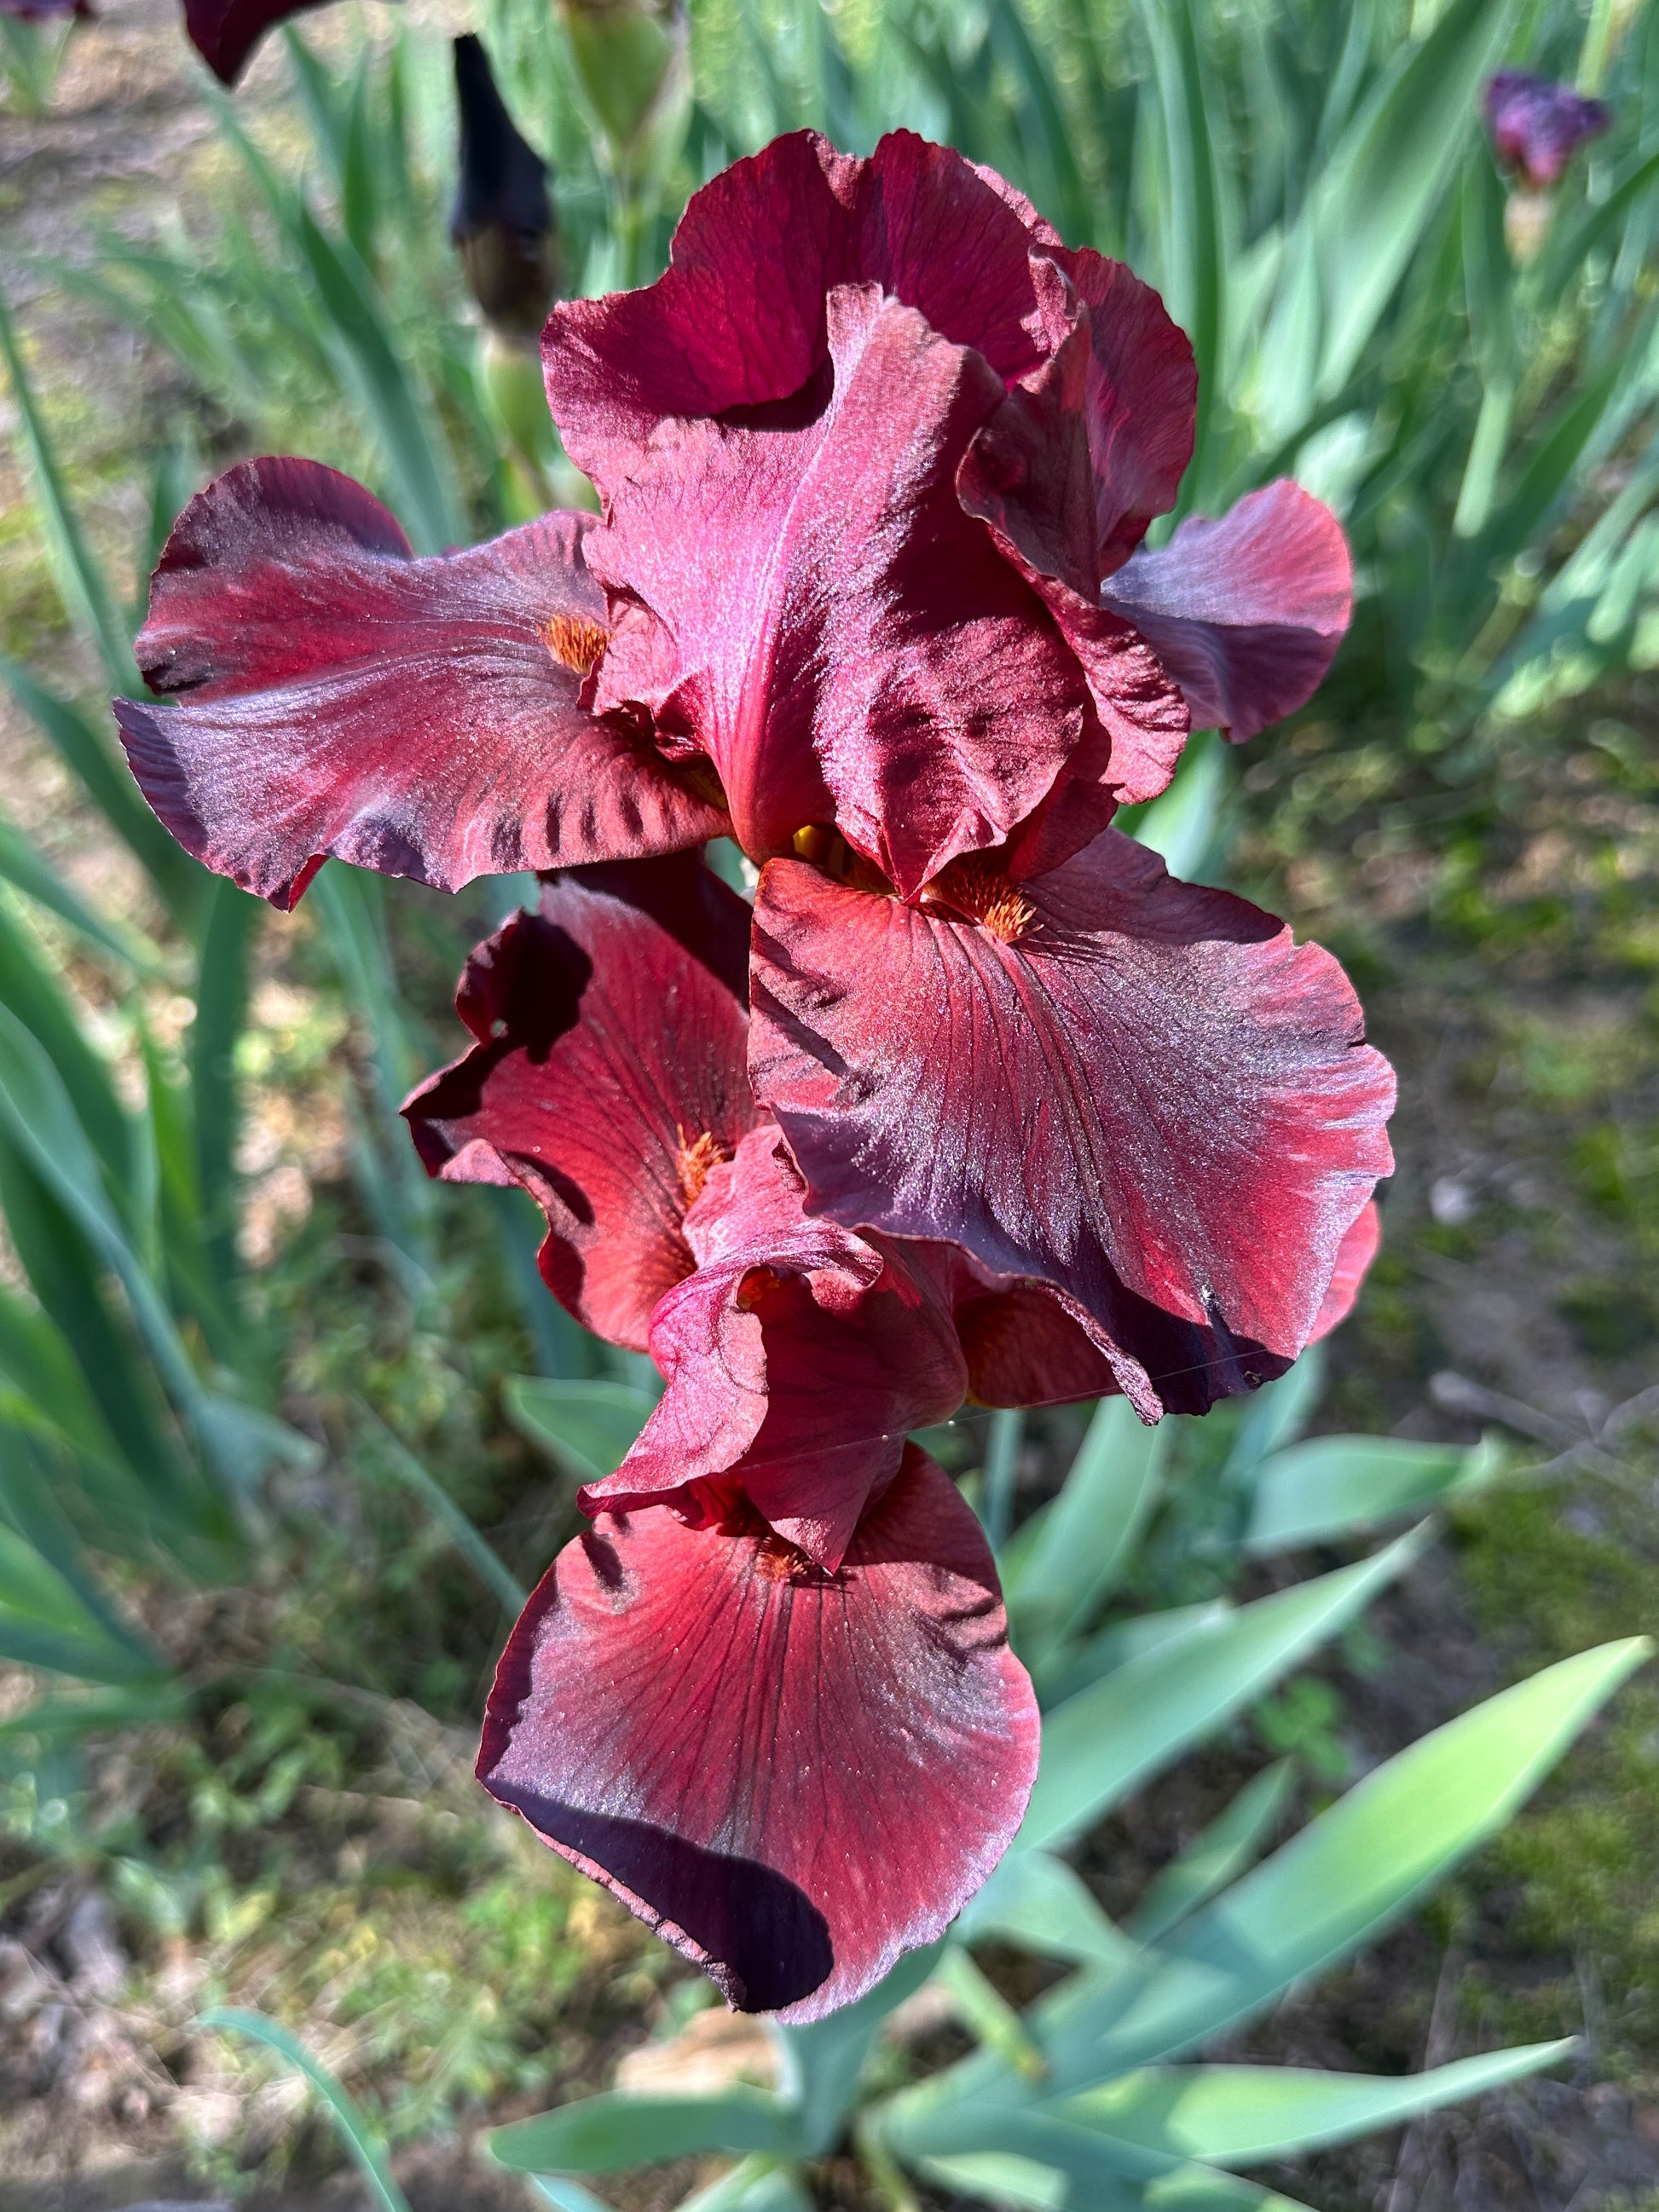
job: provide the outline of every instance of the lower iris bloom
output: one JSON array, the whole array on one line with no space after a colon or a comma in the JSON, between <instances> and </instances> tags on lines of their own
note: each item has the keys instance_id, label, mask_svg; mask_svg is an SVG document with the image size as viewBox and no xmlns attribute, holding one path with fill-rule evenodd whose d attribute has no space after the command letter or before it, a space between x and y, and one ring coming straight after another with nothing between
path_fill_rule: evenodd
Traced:
<instances>
[{"instance_id":1,"label":"lower iris bloom","mask_svg":"<svg viewBox=\"0 0 1659 2212\"><path fill-rule=\"evenodd\" d=\"M787 1141L808 1214L851 1232L952 1245L982 1284L1010 1287L1152 1419L1279 1373L1315 1328L1348 1238L1384 1172L1393 1084L1336 963L1243 901L1180 884L1110 823L1116 807L1163 788L1193 723L1246 737L1304 702L1322 677L1349 617L1350 563L1334 519L1290 482L1138 550L1150 520L1170 505L1193 443L1194 362L1157 297L1120 264L1065 246L1018 192L950 152L901 132L858 161L803 132L726 171L690 202L663 278L641 292L556 305L543 341L549 391L568 450L600 486L603 516L550 515L474 550L416 560L392 516L350 481L308 463L264 459L233 470L187 508L157 569L139 662L161 702L118 705L129 758L155 811L194 854L285 907L328 854L453 889L483 872L646 859L732 834L761 871L750 940L750 1085Z\"/></svg>"},{"instance_id":2,"label":"lower iris bloom","mask_svg":"<svg viewBox=\"0 0 1659 2212\"><path fill-rule=\"evenodd\" d=\"M622 1467L581 1494L595 1527L563 1551L531 1600L497 1671L479 1759L480 1779L558 1850L713 1974L733 2003L808 2020L858 1996L906 1949L940 1934L1012 1839L1035 1773L1039 1726L1029 1680L1010 1651L995 1567L972 1511L907 1431L953 1413L969 1382L943 1267L807 1216L787 1147L753 1103L745 1073L744 905L693 857L559 881L473 957L459 1002L477 1043L404 1107L428 1167L451 1180L521 1182L546 1209L545 1278L576 1317L617 1343L650 1350L666 1378L663 1398Z\"/></svg>"},{"instance_id":3,"label":"lower iris bloom","mask_svg":"<svg viewBox=\"0 0 1659 2212\"><path fill-rule=\"evenodd\" d=\"M854 1999L909 1948L938 1936L994 1866L1018 1828L1034 1771L1039 1730L1029 1680L1010 1652L995 1569L972 1511L907 1432L950 1418L969 1397L1007 1404L1094 1395L1114 1386L1109 1365L1050 1293L995 1283L952 1247L854 1233L805 1211L803 1182L777 1125L756 1105L747 1075L747 908L694 855L562 876L472 956L457 1000L475 1045L404 1107L428 1169L447 1181L520 1183L547 1214L543 1275L574 1317L614 1343L651 1353L665 1380L662 1399L620 1468L580 1494L595 1527L564 1550L532 1597L497 1670L477 1771L490 1791L715 1977L734 2003L804 2021ZM1350 1236L1322 1328L1345 1312L1376 1240L1370 1212Z\"/></svg>"}]
</instances>

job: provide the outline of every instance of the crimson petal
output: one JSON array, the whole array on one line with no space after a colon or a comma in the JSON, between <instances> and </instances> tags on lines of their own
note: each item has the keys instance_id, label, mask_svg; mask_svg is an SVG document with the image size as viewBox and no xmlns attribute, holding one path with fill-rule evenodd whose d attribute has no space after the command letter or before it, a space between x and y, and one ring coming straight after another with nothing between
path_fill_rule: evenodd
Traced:
<instances>
[{"instance_id":1,"label":"crimson petal","mask_svg":"<svg viewBox=\"0 0 1659 2212\"><path fill-rule=\"evenodd\" d=\"M187 696L180 706L116 702L129 760L151 806L190 853L281 907L291 907L326 855L453 890L480 874L643 856L697 844L726 828L724 811L692 791L638 731L580 707L577 696L604 641L604 600L582 558L591 517L552 514L471 550L416 560L393 516L351 480L310 461L267 459L239 465L191 501L171 534L153 582L150 613L137 644L139 664L153 690Z\"/></svg>"},{"instance_id":2,"label":"crimson petal","mask_svg":"<svg viewBox=\"0 0 1659 2212\"><path fill-rule=\"evenodd\" d=\"M1160 550L1139 553L1112 577L1103 604L1133 623L1151 644L1186 696L1194 728L1218 728L1236 743L1248 738L1306 702L1324 677L1352 617L1352 563L1341 527L1328 508L1290 479L1281 479L1243 497L1220 519L1188 518Z\"/></svg>"},{"instance_id":3,"label":"crimson petal","mask_svg":"<svg viewBox=\"0 0 1659 2212\"><path fill-rule=\"evenodd\" d=\"M609 495L619 488L657 424L668 418L709 417L789 398L807 385L829 355L824 302L836 286L867 281L920 313L947 340L978 349L1004 381L1030 372L1045 352L1030 260L1034 215L1007 187L954 152L902 131L887 135L867 161L841 155L816 132L787 135L723 172L692 198L672 240L670 268L657 283L639 291L556 304L544 337L548 398L571 455Z\"/></svg>"},{"instance_id":4,"label":"crimson petal","mask_svg":"<svg viewBox=\"0 0 1659 2212\"><path fill-rule=\"evenodd\" d=\"M1336 1264L1309 1340L1316 1341L1329 1334L1352 1312L1365 1276L1380 1248L1382 1235L1381 1213L1374 1200L1359 1213L1340 1248Z\"/></svg>"},{"instance_id":5,"label":"crimson petal","mask_svg":"<svg viewBox=\"0 0 1659 2212\"><path fill-rule=\"evenodd\" d=\"M550 1222L541 1266L550 1287L580 1322L612 1341L644 1350L653 1305L695 1265L680 1224L712 1162L730 1155L757 1119L746 1079L744 991L749 908L692 854L566 877L543 887L538 913L515 916L470 958L457 1006L478 1044L463 1058L420 1086L403 1109L428 1170L450 1182L520 1182L541 1202Z\"/></svg>"},{"instance_id":6,"label":"crimson petal","mask_svg":"<svg viewBox=\"0 0 1659 2212\"><path fill-rule=\"evenodd\" d=\"M841 1570L826 1575L750 1524L693 1531L667 1510L605 1518L561 1553L514 1631L489 1700L477 1772L489 1791L714 1978L733 2004L800 2021L821 2017L872 1987L902 1953L936 1938L994 1868L1018 1827L1036 1768L1039 1722L1028 1678L1011 1653L994 1565L978 1523L946 1476L913 1446L898 1475L861 1522Z\"/></svg>"},{"instance_id":7,"label":"crimson petal","mask_svg":"<svg viewBox=\"0 0 1659 2212\"><path fill-rule=\"evenodd\" d=\"M969 881L951 895L981 919L956 919L841 886L798 861L769 863L757 898L750 1066L757 1096L781 1123L817 1211L879 1233L956 1242L994 1275L1041 1279L1064 1291L1159 1385L1161 1344L1141 1346L1141 1302L1240 1351L1294 1356L1312 1329L1344 1236L1391 1162L1383 1127L1394 1091L1388 1064L1365 1045L1358 1003L1334 961L1241 899L1172 881L1155 855L1111 830L1059 870L1020 885ZM1241 1358L1231 1389L1261 1377Z\"/></svg>"},{"instance_id":8,"label":"crimson petal","mask_svg":"<svg viewBox=\"0 0 1659 2212\"><path fill-rule=\"evenodd\" d=\"M961 511L954 481L967 442L1003 398L1001 383L981 356L939 337L919 313L866 286L838 289L828 303L834 385L802 419L757 428L704 422L665 428L613 498L607 526L589 542L588 558L623 614L599 674L599 705L643 705L666 732L683 732L713 757L740 842L753 854L787 850L795 830L827 817L907 893L963 852L1000 842L1042 798L1085 728L1089 702L1081 672L1030 589L998 554L990 533Z\"/></svg>"},{"instance_id":9,"label":"crimson petal","mask_svg":"<svg viewBox=\"0 0 1659 2212\"><path fill-rule=\"evenodd\" d=\"M1048 1285L1024 1280L988 1288L970 1279L978 1271L963 1267L959 1272L952 1316L969 1373L969 1395L981 1406L1017 1407L1054 1405L1122 1393L1144 1420L1155 1421L1165 1413L1202 1414L1223 1397L1253 1389L1285 1370L1290 1359L1237 1339L1224 1328L1200 1328L1115 1286L1110 1331L1104 1330L1077 1302Z\"/></svg>"},{"instance_id":10,"label":"crimson petal","mask_svg":"<svg viewBox=\"0 0 1659 2212\"><path fill-rule=\"evenodd\" d=\"M695 1517L718 1518L738 1486L769 1524L823 1568L839 1565L866 1503L897 1469L907 1432L949 1418L963 1401L967 1377L949 1309L927 1281L841 1225L805 1215L800 1180L770 1124L746 1137L730 1165L715 1169L684 1225L698 1271L665 1295L651 1320L651 1349L668 1382L662 1400L621 1467L580 1496L583 1510L628 1510L672 1498Z\"/></svg>"},{"instance_id":11,"label":"crimson petal","mask_svg":"<svg viewBox=\"0 0 1659 2212\"><path fill-rule=\"evenodd\" d=\"M1159 295L1124 266L1089 249L1068 250L1055 243L1035 266L1054 347L1042 364L1024 376L975 441L962 471L964 507L993 524L1027 568L1054 579L1089 602L1137 546L1152 519L1172 506L1194 443L1197 375L1191 344L1167 313Z\"/></svg>"}]
</instances>

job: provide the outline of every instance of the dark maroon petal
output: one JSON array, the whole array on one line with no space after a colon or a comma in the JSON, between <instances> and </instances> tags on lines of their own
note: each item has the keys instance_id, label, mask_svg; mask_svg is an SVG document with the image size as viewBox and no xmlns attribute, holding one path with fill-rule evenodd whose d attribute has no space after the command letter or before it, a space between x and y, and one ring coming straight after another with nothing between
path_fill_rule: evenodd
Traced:
<instances>
[{"instance_id":1,"label":"dark maroon petal","mask_svg":"<svg viewBox=\"0 0 1659 2212\"><path fill-rule=\"evenodd\" d=\"M967 1298L956 1308L955 1319L969 1370L970 1397L982 1405L1014 1407L1059 1404L1122 1392L1144 1420L1154 1421L1165 1413L1201 1414L1223 1398L1254 1389L1285 1371L1289 1358L1233 1337L1229 1331L1199 1327L1119 1290L1114 1301L1111 1338L1063 1295L1039 1284L1025 1284Z\"/></svg>"},{"instance_id":2,"label":"dark maroon petal","mask_svg":"<svg viewBox=\"0 0 1659 2212\"><path fill-rule=\"evenodd\" d=\"M964 462L960 487L966 508L991 524L1027 569L1056 580L1091 603L1102 580L1128 558L1154 517L1171 507L1193 447L1197 374L1190 344L1166 313L1158 295L1122 266L1086 249L1073 252L1057 246L1036 270L1050 344L1046 360L1021 380L978 437Z\"/></svg>"},{"instance_id":3,"label":"dark maroon petal","mask_svg":"<svg viewBox=\"0 0 1659 2212\"><path fill-rule=\"evenodd\" d=\"M253 46L270 28L320 3L323 0L185 0L185 25L191 41L222 82L234 84Z\"/></svg>"},{"instance_id":4,"label":"dark maroon petal","mask_svg":"<svg viewBox=\"0 0 1659 2212\"><path fill-rule=\"evenodd\" d=\"M912 1446L897 1476L861 1523L842 1569L830 1576L751 1525L694 1531L665 1510L605 1519L562 1552L514 1631L489 1701L477 1773L491 1794L714 1978L733 2004L801 2022L858 1998L906 1951L935 1939L989 1874L1018 1827L1036 1768L1039 1722L1028 1678L1007 1647L1006 1619L991 1554L974 1516L942 1471Z\"/></svg>"},{"instance_id":5,"label":"dark maroon petal","mask_svg":"<svg viewBox=\"0 0 1659 2212\"><path fill-rule=\"evenodd\" d=\"M1004 381L1030 372L1044 354L1030 262L1034 216L1026 202L955 153L902 131L886 136L866 161L841 155L814 132L795 132L728 168L692 198L674 235L668 272L645 290L556 305L544 336L548 398L571 455L609 495L618 489L656 425L668 417L705 418L790 398L805 387L830 355L824 305L831 290L846 283L876 283L884 295L915 309L947 340L978 349Z\"/></svg>"},{"instance_id":6,"label":"dark maroon petal","mask_svg":"<svg viewBox=\"0 0 1659 2212\"><path fill-rule=\"evenodd\" d=\"M1189 341L1169 316L1158 295L1121 264L1085 247L1055 255L1089 313L1091 354L1085 411L1096 499L1097 532L1101 575L1112 574L1138 545L1151 520L1171 507L1194 446L1198 373Z\"/></svg>"},{"instance_id":7,"label":"dark maroon petal","mask_svg":"<svg viewBox=\"0 0 1659 2212\"><path fill-rule=\"evenodd\" d=\"M616 473L607 463L614 447L641 444L661 418L706 416L787 397L804 386L826 356L824 301L830 285L844 280L854 162L811 131L781 137L758 154L732 164L690 198L672 239L669 269L655 283L643 289L556 303L544 332L543 357L550 404L571 457L609 493Z\"/></svg>"},{"instance_id":8,"label":"dark maroon petal","mask_svg":"<svg viewBox=\"0 0 1659 2212\"><path fill-rule=\"evenodd\" d=\"M1341 527L1328 508L1290 479L1281 479L1242 498L1218 520L1189 517L1160 550L1139 553L1111 579L1103 603L1135 625L1185 694L1194 728L1218 728L1237 743L1304 705L1322 679L1351 620L1352 567Z\"/></svg>"},{"instance_id":9,"label":"dark maroon petal","mask_svg":"<svg viewBox=\"0 0 1659 2212\"><path fill-rule=\"evenodd\" d=\"M769 863L757 900L750 1064L757 1096L782 1125L816 1212L882 1233L956 1242L994 1275L1036 1278L1063 1291L1158 1382L1121 1291L1235 1347L1293 1356L1313 1327L1343 1238L1390 1162L1383 1126L1394 1094L1388 1065L1364 1044L1360 1008L1335 962L1242 900L1170 880L1156 856L1111 830L1063 868L1018 886L967 872L942 884L961 919L842 887L798 861Z\"/></svg>"},{"instance_id":10,"label":"dark maroon petal","mask_svg":"<svg viewBox=\"0 0 1659 2212\"><path fill-rule=\"evenodd\" d=\"M1382 1231L1380 1210L1374 1200L1360 1213L1343 1240L1310 1341L1317 1341L1331 1333L1351 1313L1366 1274L1380 1247Z\"/></svg>"},{"instance_id":11,"label":"dark maroon petal","mask_svg":"<svg viewBox=\"0 0 1659 2212\"><path fill-rule=\"evenodd\" d=\"M1063 584L1036 576L1031 579L1083 671L1094 712L1047 796L1014 833L1009 843L1008 865L1019 878L1047 872L1085 848L1111 822L1119 805L1134 805L1159 795L1170 783L1192 726L1187 702L1152 648L1132 626L1114 612L1085 603Z\"/></svg>"},{"instance_id":12,"label":"dark maroon petal","mask_svg":"<svg viewBox=\"0 0 1659 2212\"><path fill-rule=\"evenodd\" d=\"M1535 190L1545 190L1557 183L1579 146L1610 128L1612 110L1601 101L1584 97L1566 85L1552 82L1520 70L1496 73L1486 88L1484 106L1498 161Z\"/></svg>"},{"instance_id":13,"label":"dark maroon petal","mask_svg":"<svg viewBox=\"0 0 1659 2212\"><path fill-rule=\"evenodd\" d=\"M579 1321L612 1341L644 1350L654 1303L695 1265L680 1224L714 1163L731 1155L757 1120L745 1075L744 987L749 919L747 906L692 854L565 877L543 887L539 913L516 916L471 957L457 1002L477 1046L417 1090L403 1109L428 1171L449 1181L520 1182L540 1201L550 1220L541 1267L551 1288Z\"/></svg>"},{"instance_id":14,"label":"dark maroon petal","mask_svg":"<svg viewBox=\"0 0 1659 2212\"><path fill-rule=\"evenodd\" d=\"M181 706L116 702L128 757L149 804L189 852L280 906L291 906L325 855L453 890L477 875L647 855L697 844L726 827L722 810L698 795L634 727L586 711L577 698L605 641L603 599L582 558L591 517L553 514L466 552L416 560L393 517L351 480L308 461L265 459L238 465L192 500L173 530L152 582L151 608L136 652L153 690L186 696Z\"/></svg>"},{"instance_id":15,"label":"dark maroon petal","mask_svg":"<svg viewBox=\"0 0 1659 2212\"><path fill-rule=\"evenodd\" d=\"M583 1510L627 1510L673 1498L693 1518L718 1519L738 1488L769 1525L823 1567L838 1566L866 1502L896 1470L907 1432L952 1415L965 1396L966 1375L948 1307L928 1282L840 1225L805 1214L800 1180L771 1126L746 1138L731 1165L715 1170L684 1227L699 1269L664 1297L651 1320L651 1349L667 1381L663 1399L621 1468L580 1494Z\"/></svg>"},{"instance_id":16,"label":"dark maroon petal","mask_svg":"<svg viewBox=\"0 0 1659 2212\"><path fill-rule=\"evenodd\" d=\"M1043 796L1084 729L1089 702L1081 672L1035 595L958 503L954 479L968 441L1001 400L1002 385L981 356L945 342L918 314L866 287L838 289L829 303L835 380L809 417L758 428L704 422L665 427L586 548L593 571L611 586L621 623L600 671L598 705L637 704L710 755L727 796L737 836L753 855L787 849L796 830L827 818L906 892L917 887L957 854L1000 842Z\"/></svg>"},{"instance_id":17,"label":"dark maroon petal","mask_svg":"<svg viewBox=\"0 0 1659 2212\"><path fill-rule=\"evenodd\" d=\"M955 1319L969 1371L970 1395L978 1404L994 1407L1018 1407L1056 1404L1118 1394L1121 1385L1111 1363L1076 1316L1043 1285L1025 1283L1000 1291L983 1291L965 1297L955 1310Z\"/></svg>"},{"instance_id":18,"label":"dark maroon petal","mask_svg":"<svg viewBox=\"0 0 1659 2212\"><path fill-rule=\"evenodd\" d=\"M1194 1324L1135 1296L1115 1280L1104 1291L1102 1307L1111 1316L1107 1326L1052 1285L1009 1277L977 1264L957 1248L910 1240L893 1240L912 1272L926 1278L951 1310L972 1401L984 1406L1014 1407L1054 1405L1121 1393L1149 1424L1167 1413L1201 1414L1222 1398L1255 1389L1285 1370L1290 1359L1220 1329Z\"/></svg>"}]
</instances>

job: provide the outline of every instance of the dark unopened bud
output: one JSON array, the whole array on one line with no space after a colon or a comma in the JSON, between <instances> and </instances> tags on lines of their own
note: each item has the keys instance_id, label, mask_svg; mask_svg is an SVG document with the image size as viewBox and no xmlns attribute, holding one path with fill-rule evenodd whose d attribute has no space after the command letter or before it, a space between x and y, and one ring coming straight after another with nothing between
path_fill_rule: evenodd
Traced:
<instances>
[{"instance_id":1,"label":"dark unopened bud","mask_svg":"<svg viewBox=\"0 0 1659 2212\"><path fill-rule=\"evenodd\" d=\"M268 30L295 15L323 3L321 0L184 0L186 30L192 44L224 85L234 84L251 52Z\"/></svg>"},{"instance_id":2,"label":"dark unopened bud","mask_svg":"<svg viewBox=\"0 0 1659 2212\"><path fill-rule=\"evenodd\" d=\"M469 288L490 325L506 335L532 337L539 331L555 293L557 273L556 224L547 186L547 165L520 134L499 93L484 47L476 35L465 34L454 40L454 63L459 113L459 183L451 219L451 235L461 258Z\"/></svg>"},{"instance_id":3,"label":"dark unopened bud","mask_svg":"<svg viewBox=\"0 0 1659 2212\"><path fill-rule=\"evenodd\" d=\"M619 172L637 175L672 159L683 137L690 105L689 21L683 0L561 0L560 12L582 87L603 131L611 160Z\"/></svg>"}]
</instances>

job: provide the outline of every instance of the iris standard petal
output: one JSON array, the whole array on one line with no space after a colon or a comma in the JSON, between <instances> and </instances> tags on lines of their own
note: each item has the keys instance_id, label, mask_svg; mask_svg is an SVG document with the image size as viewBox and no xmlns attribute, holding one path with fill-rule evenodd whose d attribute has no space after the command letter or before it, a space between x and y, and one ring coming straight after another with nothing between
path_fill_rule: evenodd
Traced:
<instances>
[{"instance_id":1,"label":"iris standard petal","mask_svg":"<svg viewBox=\"0 0 1659 2212\"><path fill-rule=\"evenodd\" d=\"M190 853L281 907L291 907L326 855L453 890L480 874L645 856L697 844L726 828L725 812L658 754L642 729L586 710L579 696L605 641L603 599L582 558L591 517L551 514L472 550L417 560L392 516L351 479L307 460L267 459L239 465L193 499L173 529L153 580L150 611L136 649L147 683L183 704L116 703L131 768L153 809Z\"/></svg>"},{"instance_id":2,"label":"iris standard petal","mask_svg":"<svg viewBox=\"0 0 1659 2212\"><path fill-rule=\"evenodd\" d=\"M1168 314L1158 295L1123 265L1088 249L1069 250L1055 243L1033 265L1049 343L1044 359L1015 384L965 459L962 477L963 505L994 525L1030 569L1055 579L1092 603L1103 581L1135 550L1152 519L1172 507L1194 446L1197 377L1191 344Z\"/></svg>"},{"instance_id":3,"label":"iris standard petal","mask_svg":"<svg viewBox=\"0 0 1659 2212\"><path fill-rule=\"evenodd\" d=\"M781 1124L816 1211L879 1233L954 1241L996 1275L1039 1279L1063 1291L1157 1381L1121 1291L1231 1346L1245 1382L1252 1349L1292 1357L1313 1328L1345 1235L1391 1163L1384 1127L1395 1087L1387 1063L1365 1044L1359 1006L1335 962L1239 898L1170 880L1155 855L1111 830L1061 869L1018 885L967 868L941 884L953 908L924 910L840 885L799 861L769 863L757 897L750 1065L757 1097Z\"/></svg>"},{"instance_id":4,"label":"iris standard petal","mask_svg":"<svg viewBox=\"0 0 1659 2212\"><path fill-rule=\"evenodd\" d=\"M919 313L866 285L837 289L828 303L833 371L811 407L757 425L703 422L668 427L613 498L607 522L587 547L591 568L609 586L616 636L600 670L598 704L638 705L709 755L725 787L739 842L757 857L785 849L801 826L829 821L908 893L960 853L1000 842L1045 794L1089 720L1083 673L1035 594L957 501L956 472L970 438L1001 401L1002 386L981 355L944 340Z\"/></svg>"},{"instance_id":5,"label":"iris standard petal","mask_svg":"<svg viewBox=\"0 0 1659 2212\"><path fill-rule=\"evenodd\" d=\"M955 152L902 131L885 136L867 161L840 155L816 132L791 133L726 169L692 197L673 238L668 271L647 289L555 306L544 337L548 399L571 455L609 495L619 487L661 422L711 416L789 398L808 384L829 356L825 301L836 287L872 282L892 300L916 309L946 341L975 349L1005 383L1034 368L1046 352L1031 268L1029 206Z\"/></svg>"},{"instance_id":6,"label":"iris standard petal","mask_svg":"<svg viewBox=\"0 0 1659 2212\"><path fill-rule=\"evenodd\" d=\"M1290 479L1280 479L1242 498L1220 519L1188 518L1159 550L1139 553L1110 580L1104 605L1129 621L1150 643L1185 696L1194 728L1218 728L1235 742L1245 740L1305 703L1323 678L1348 626L1352 611L1352 563L1341 526L1326 507Z\"/></svg>"},{"instance_id":7,"label":"iris standard petal","mask_svg":"<svg viewBox=\"0 0 1659 2212\"><path fill-rule=\"evenodd\" d=\"M457 1005L477 1043L465 1057L422 1085L402 1109L428 1170L449 1181L519 1182L539 1200L550 1222L540 1263L548 1283L577 1319L611 1341L645 1350L653 1306L695 1266L681 1224L715 1162L730 1158L757 1118L746 1079L744 985L750 910L695 854L566 876L543 887L538 912L515 916L471 957Z\"/></svg>"},{"instance_id":8,"label":"iris standard petal","mask_svg":"<svg viewBox=\"0 0 1659 2212\"><path fill-rule=\"evenodd\" d=\"M1010 1650L995 1566L978 1523L947 1476L913 1446L899 1473L861 1522L840 1570L825 1574L752 1522L694 1531L666 1509L605 1519L563 1551L526 1607L498 1669L487 1713L477 1772L490 1793L716 1979L732 2004L799 2021L819 2017L861 1996L905 1951L936 1938L988 1876L1018 1829L1036 1769L1039 1723L1029 1680Z\"/></svg>"}]
</instances>

